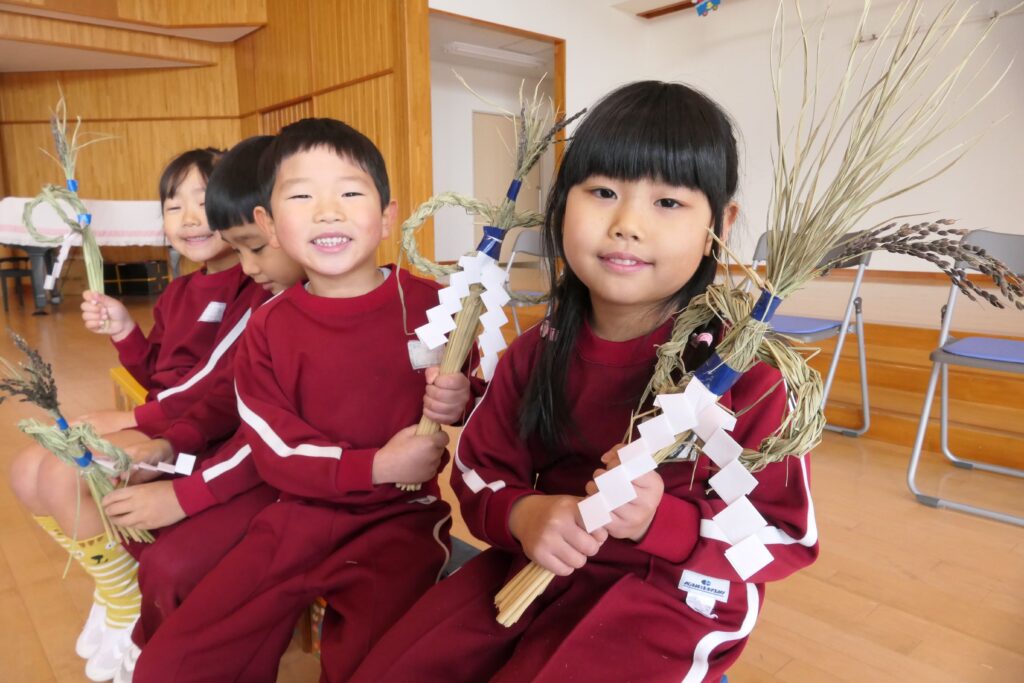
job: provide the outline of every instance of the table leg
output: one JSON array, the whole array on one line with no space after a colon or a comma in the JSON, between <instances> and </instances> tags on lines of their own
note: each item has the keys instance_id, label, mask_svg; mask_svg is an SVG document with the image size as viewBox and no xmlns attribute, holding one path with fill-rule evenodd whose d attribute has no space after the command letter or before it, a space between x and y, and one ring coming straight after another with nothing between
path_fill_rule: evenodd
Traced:
<instances>
[{"instance_id":1,"label":"table leg","mask_svg":"<svg viewBox=\"0 0 1024 683\"><path fill-rule=\"evenodd\" d=\"M176 278L180 276L180 265L181 255L172 247L168 247L168 252L172 278Z\"/></svg>"},{"instance_id":2,"label":"table leg","mask_svg":"<svg viewBox=\"0 0 1024 683\"><path fill-rule=\"evenodd\" d=\"M50 248L26 246L22 248L29 254L32 286L36 311L32 315L46 315L47 296L44 287L47 274L47 254Z\"/></svg>"}]
</instances>

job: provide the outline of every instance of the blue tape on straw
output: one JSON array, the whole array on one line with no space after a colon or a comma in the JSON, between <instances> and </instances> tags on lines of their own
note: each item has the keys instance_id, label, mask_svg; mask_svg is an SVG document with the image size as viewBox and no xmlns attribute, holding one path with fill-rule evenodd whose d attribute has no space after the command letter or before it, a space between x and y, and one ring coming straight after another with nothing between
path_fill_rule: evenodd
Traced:
<instances>
[{"instance_id":1,"label":"blue tape on straw","mask_svg":"<svg viewBox=\"0 0 1024 683\"><path fill-rule=\"evenodd\" d=\"M694 376L708 389L717 396L721 396L729 390L742 375L742 373L729 366L716 352L696 371Z\"/></svg>"},{"instance_id":2,"label":"blue tape on straw","mask_svg":"<svg viewBox=\"0 0 1024 683\"><path fill-rule=\"evenodd\" d=\"M485 254L496 260L499 260L504 232L502 229L494 226L483 226L484 236L477 248L477 251Z\"/></svg>"},{"instance_id":3,"label":"blue tape on straw","mask_svg":"<svg viewBox=\"0 0 1024 683\"><path fill-rule=\"evenodd\" d=\"M67 189L72 192L78 192L78 183L76 179L67 179L66 182Z\"/></svg>"},{"instance_id":4,"label":"blue tape on straw","mask_svg":"<svg viewBox=\"0 0 1024 683\"><path fill-rule=\"evenodd\" d=\"M78 214L78 220L80 225L87 226L91 224L91 214L87 213Z\"/></svg>"},{"instance_id":5,"label":"blue tape on straw","mask_svg":"<svg viewBox=\"0 0 1024 683\"><path fill-rule=\"evenodd\" d=\"M514 179L511 182L508 190L506 195L508 199L514 202L516 200L523 181Z\"/></svg>"},{"instance_id":6,"label":"blue tape on straw","mask_svg":"<svg viewBox=\"0 0 1024 683\"><path fill-rule=\"evenodd\" d=\"M92 462L93 457L90 451L85 450L82 456L73 458L78 466L83 468L88 466ZM58 417L56 420L56 424L62 431L66 431L69 429L69 425L63 417Z\"/></svg>"},{"instance_id":7,"label":"blue tape on straw","mask_svg":"<svg viewBox=\"0 0 1024 683\"><path fill-rule=\"evenodd\" d=\"M760 295L751 312L751 318L763 322L771 320L782 301L780 298L773 296L768 290L762 290Z\"/></svg>"}]
</instances>

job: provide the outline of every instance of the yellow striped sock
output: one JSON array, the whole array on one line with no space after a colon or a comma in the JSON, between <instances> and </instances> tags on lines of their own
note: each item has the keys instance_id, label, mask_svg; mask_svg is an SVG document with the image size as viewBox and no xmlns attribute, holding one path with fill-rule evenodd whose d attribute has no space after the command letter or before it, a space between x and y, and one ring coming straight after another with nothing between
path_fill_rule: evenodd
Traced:
<instances>
[{"instance_id":1,"label":"yellow striped sock","mask_svg":"<svg viewBox=\"0 0 1024 683\"><path fill-rule=\"evenodd\" d=\"M137 580L138 562L118 543L108 543L106 535L102 534L76 543L75 557L96 583L96 589L106 607L106 625L111 628L125 628L131 625L140 614L141 598Z\"/></svg>"},{"instance_id":2,"label":"yellow striped sock","mask_svg":"<svg viewBox=\"0 0 1024 683\"><path fill-rule=\"evenodd\" d=\"M50 516L39 516L33 515L33 519L56 543L69 552L72 550L70 538L66 536L54 517Z\"/></svg>"},{"instance_id":3,"label":"yellow striped sock","mask_svg":"<svg viewBox=\"0 0 1024 683\"><path fill-rule=\"evenodd\" d=\"M53 516L35 516L34 514L33 519L54 541L72 555L74 554L73 545L71 540L63 531ZM98 590L94 590L93 599L94 602L101 605L106 605L106 602Z\"/></svg>"}]
</instances>

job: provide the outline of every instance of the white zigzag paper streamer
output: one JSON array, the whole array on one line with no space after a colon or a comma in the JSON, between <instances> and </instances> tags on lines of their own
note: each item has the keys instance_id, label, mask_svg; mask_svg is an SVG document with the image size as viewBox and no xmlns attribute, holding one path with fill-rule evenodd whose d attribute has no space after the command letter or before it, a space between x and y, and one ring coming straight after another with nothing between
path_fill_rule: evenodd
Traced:
<instances>
[{"instance_id":1,"label":"white zigzag paper streamer","mask_svg":"<svg viewBox=\"0 0 1024 683\"><path fill-rule=\"evenodd\" d=\"M63 239L56 259L50 274L46 276L44 284L44 290L49 291L53 290L59 277L65 262L68 256L75 237L75 232L69 232Z\"/></svg>"},{"instance_id":2,"label":"white zigzag paper streamer","mask_svg":"<svg viewBox=\"0 0 1024 683\"><path fill-rule=\"evenodd\" d=\"M692 430L705 441L702 450L721 470L708 480L711 487L727 505L711 520L729 541L725 556L741 579L745 580L775 559L758 536L758 532L768 524L746 496L757 486L757 480L739 461L743 448L727 433L735 427L737 418L717 404L718 397L694 377L683 393L658 395L654 402L663 412L639 425L640 437L618 451L621 466L599 476L595 481L599 491L580 502L578 507L586 530L591 532L610 523L612 511L636 497L631 481L656 468L653 454L674 442L680 434Z\"/></svg>"},{"instance_id":3,"label":"white zigzag paper streamer","mask_svg":"<svg viewBox=\"0 0 1024 683\"><path fill-rule=\"evenodd\" d=\"M499 266L493 258L483 253L462 256L459 261L461 269L450 276L449 285L438 292L439 305L427 311L428 322L415 330L418 338L432 351L448 341L447 335L456 328L454 317L462 308L462 299L468 295L470 286L477 283L481 284L484 290L481 296L485 311L480 318L483 329L477 340L481 355L480 363L485 381L489 381L493 376L498 360L498 354L507 346L500 328L508 321L502 307L511 299L506 289L507 272Z\"/></svg>"}]
</instances>

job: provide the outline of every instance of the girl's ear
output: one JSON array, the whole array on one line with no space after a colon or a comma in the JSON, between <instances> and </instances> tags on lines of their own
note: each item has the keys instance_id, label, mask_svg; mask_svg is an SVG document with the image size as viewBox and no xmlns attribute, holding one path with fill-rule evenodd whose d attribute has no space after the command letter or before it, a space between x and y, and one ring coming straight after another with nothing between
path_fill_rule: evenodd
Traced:
<instances>
[{"instance_id":1,"label":"girl's ear","mask_svg":"<svg viewBox=\"0 0 1024 683\"><path fill-rule=\"evenodd\" d=\"M732 228L739 214L739 205L735 202L730 202L725 208L723 212L722 232L720 239L724 242L728 242ZM709 231L704 250L704 256L711 256L714 240Z\"/></svg>"},{"instance_id":2,"label":"girl's ear","mask_svg":"<svg viewBox=\"0 0 1024 683\"><path fill-rule=\"evenodd\" d=\"M256 206L253 211L253 216L256 224L260 231L265 237L272 248L280 248L280 244L277 238L275 225L272 215L262 206Z\"/></svg>"}]
</instances>

